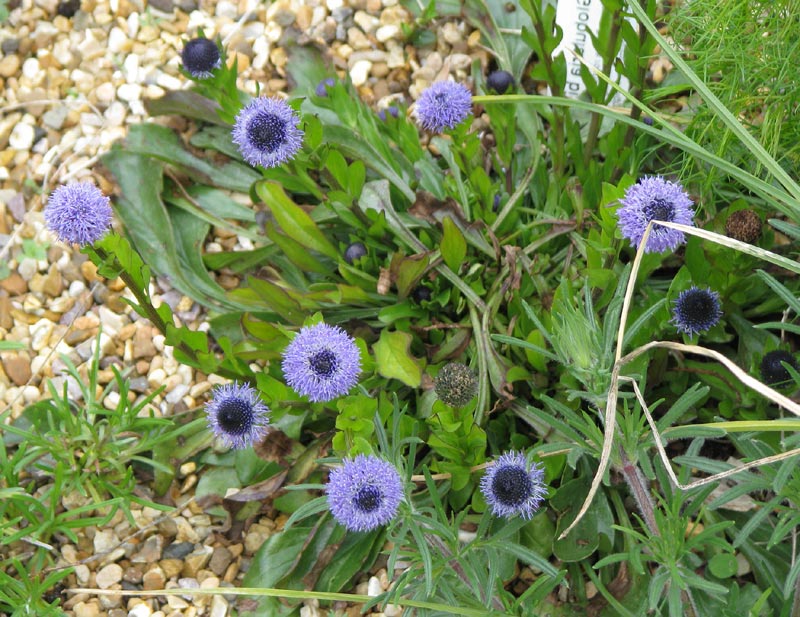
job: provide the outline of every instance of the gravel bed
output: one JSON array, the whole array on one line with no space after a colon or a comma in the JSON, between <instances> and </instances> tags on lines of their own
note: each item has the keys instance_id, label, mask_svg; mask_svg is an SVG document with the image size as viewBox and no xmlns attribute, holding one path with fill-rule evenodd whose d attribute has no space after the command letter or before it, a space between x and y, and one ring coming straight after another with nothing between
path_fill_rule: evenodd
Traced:
<instances>
[{"instance_id":1,"label":"gravel bed","mask_svg":"<svg viewBox=\"0 0 800 617\"><path fill-rule=\"evenodd\" d=\"M189 85L178 69L183 40L202 30L208 38L220 36L240 69L240 87L254 93L258 82L267 95L287 90L286 41L310 42L327 48L340 76L348 75L365 100L381 109L400 99L410 104L432 81L449 73L463 82L475 57L485 67L489 59L476 33L458 21L440 20L428 27L437 34L437 44L420 51L405 43L401 26L413 19L397 0L280 0L267 6L255 0L209 2L194 0L12 0L10 16L0 27L0 251L0 311L0 340L23 342L26 350L0 352L0 409L11 409L10 419L46 394L49 379L60 389L65 381L77 401L82 394L67 378L60 355L69 356L84 377L101 327L101 387L113 380L112 366L130 370L132 400L142 397L161 385L167 386L151 405L155 415L166 416L200 407L213 385L222 381L179 364L161 336L122 301L129 293L121 282L98 278L94 266L73 248L57 243L44 227L41 196L63 183L90 178L110 195L116 189L97 169L97 158L126 133L127 126L145 119L143 101ZM252 555L270 534L282 528L282 517L253 520L235 539L222 531L223 521L206 513L192 498L198 479L194 463L186 463L167 499L178 508L169 515L133 504L134 526L120 513L104 527L80 530L78 543L57 545L58 565L76 566L64 586L112 589L150 589L238 585ZM229 615L229 598L192 596L148 599L73 595L63 605L68 614L80 617L167 617ZM153 294L156 301L166 301L191 328L204 327L201 308L159 279ZM360 583L356 592L375 594L389 586L387 572L381 571ZM209 241L229 248L238 240L217 230ZM81 504L74 495L61 499L65 509ZM321 614L310 601L301 613L306 616ZM105 400L108 407L117 405L114 392ZM361 614L357 606L342 614Z\"/></svg>"}]
</instances>

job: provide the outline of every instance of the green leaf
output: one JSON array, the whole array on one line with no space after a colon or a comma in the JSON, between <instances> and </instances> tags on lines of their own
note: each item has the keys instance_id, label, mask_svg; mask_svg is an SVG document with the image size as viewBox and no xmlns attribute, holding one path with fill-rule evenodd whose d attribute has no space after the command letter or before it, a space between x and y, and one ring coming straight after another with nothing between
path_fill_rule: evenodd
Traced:
<instances>
[{"instance_id":1,"label":"green leaf","mask_svg":"<svg viewBox=\"0 0 800 617\"><path fill-rule=\"evenodd\" d=\"M445 262L453 271L457 272L466 255L466 241L460 230L455 224L450 217L445 217L442 222L443 228L443 236L442 243L440 248L442 256Z\"/></svg>"},{"instance_id":2,"label":"green leaf","mask_svg":"<svg viewBox=\"0 0 800 617\"><path fill-rule=\"evenodd\" d=\"M412 339L410 334L403 332L390 332L385 329L381 331L380 340L373 345L378 371L384 377L398 379L410 387L417 388L421 384L422 372L421 360L416 359L410 354L409 349Z\"/></svg>"},{"instance_id":3,"label":"green leaf","mask_svg":"<svg viewBox=\"0 0 800 617\"><path fill-rule=\"evenodd\" d=\"M722 579L731 577L735 575L738 569L738 563L736 558L733 554L727 553L720 553L713 556L708 563L711 573L718 578Z\"/></svg>"},{"instance_id":4,"label":"green leaf","mask_svg":"<svg viewBox=\"0 0 800 617\"><path fill-rule=\"evenodd\" d=\"M335 247L330 243L307 213L290 199L279 184L268 181L261 181L256 184L255 189L256 193L270 209L277 222L286 234L300 244L334 259L338 259L338 253Z\"/></svg>"}]
</instances>

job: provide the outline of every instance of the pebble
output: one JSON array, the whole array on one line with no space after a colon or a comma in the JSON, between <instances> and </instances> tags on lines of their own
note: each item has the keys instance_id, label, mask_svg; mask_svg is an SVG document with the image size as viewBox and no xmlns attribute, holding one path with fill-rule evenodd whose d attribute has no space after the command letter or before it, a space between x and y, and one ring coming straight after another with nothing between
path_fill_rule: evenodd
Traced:
<instances>
[{"instance_id":1,"label":"pebble","mask_svg":"<svg viewBox=\"0 0 800 617\"><path fill-rule=\"evenodd\" d=\"M140 603L132 607L127 613L127 617L152 617L153 613L149 605L144 603Z\"/></svg>"},{"instance_id":2,"label":"pebble","mask_svg":"<svg viewBox=\"0 0 800 617\"><path fill-rule=\"evenodd\" d=\"M163 589L167 579L165 573L160 567L157 566L152 569L144 573L142 580L143 590L158 590Z\"/></svg>"},{"instance_id":3,"label":"pebble","mask_svg":"<svg viewBox=\"0 0 800 617\"><path fill-rule=\"evenodd\" d=\"M16 150L29 150L34 143L35 131L33 126L23 123L19 123L14 128L9 138L9 143L10 147Z\"/></svg>"},{"instance_id":4,"label":"pebble","mask_svg":"<svg viewBox=\"0 0 800 617\"><path fill-rule=\"evenodd\" d=\"M191 553L194 549L194 543L190 542L175 542L166 547L163 552L163 559L182 559Z\"/></svg>"},{"instance_id":5,"label":"pebble","mask_svg":"<svg viewBox=\"0 0 800 617\"><path fill-rule=\"evenodd\" d=\"M72 609L75 617L99 617L100 615L99 601L94 600L87 602L79 602Z\"/></svg>"},{"instance_id":6,"label":"pebble","mask_svg":"<svg viewBox=\"0 0 800 617\"><path fill-rule=\"evenodd\" d=\"M15 54L11 54L3 57L0 61L0 77L8 78L14 76L18 73L21 63L19 57Z\"/></svg>"},{"instance_id":7,"label":"pebble","mask_svg":"<svg viewBox=\"0 0 800 617\"><path fill-rule=\"evenodd\" d=\"M364 85L367 81L372 64L369 60L358 60L350 70L350 77L353 84L356 87Z\"/></svg>"},{"instance_id":8,"label":"pebble","mask_svg":"<svg viewBox=\"0 0 800 617\"><path fill-rule=\"evenodd\" d=\"M142 91L142 87L137 84L126 83L117 88L117 94L118 98L124 101L129 102L139 101L141 99Z\"/></svg>"},{"instance_id":9,"label":"pebble","mask_svg":"<svg viewBox=\"0 0 800 617\"><path fill-rule=\"evenodd\" d=\"M228 613L228 602L223 596L219 595L214 595L211 602L209 617L225 617Z\"/></svg>"},{"instance_id":10,"label":"pebble","mask_svg":"<svg viewBox=\"0 0 800 617\"><path fill-rule=\"evenodd\" d=\"M130 560L135 563L153 563L160 560L162 557L164 538L160 534L156 534L146 539L139 552Z\"/></svg>"},{"instance_id":11,"label":"pebble","mask_svg":"<svg viewBox=\"0 0 800 617\"><path fill-rule=\"evenodd\" d=\"M96 573L96 582L99 588L104 589L108 589L113 585L120 582L122 580L123 570L120 565L114 563L105 566Z\"/></svg>"}]
</instances>

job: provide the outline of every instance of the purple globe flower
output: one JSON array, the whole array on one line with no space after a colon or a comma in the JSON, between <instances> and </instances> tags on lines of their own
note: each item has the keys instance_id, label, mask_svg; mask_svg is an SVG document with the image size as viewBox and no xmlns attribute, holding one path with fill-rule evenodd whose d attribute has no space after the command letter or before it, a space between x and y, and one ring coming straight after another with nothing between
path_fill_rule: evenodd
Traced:
<instances>
[{"instance_id":1,"label":"purple globe flower","mask_svg":"<svg viewBox=\"0 0 800 617\"><path fill-rule=\"evenodd\" d=\"M186 43L181 53L182 62L185 69L194 79L207 79L213 76L213 70L221 66L221 58L219 50L215 42L205 38L198 38L190 40Z\"/></svg>"},{"instance_id":2,"label":"purple globe flower","mask_svg":"<svg viewBox=\"0 0 800 617\"><path fill-rule=\"evenodd\" d=\"M238 145L240 153L249 164L268 168L277 166L293 158L302 145L303 131L296 126L300 118L285 101L275 98L258 97L254 99L237 114L232 134L234 143Z\"/></svg>"},{"instance_id":3,"label":"purple globe flower","mask_svg":"<svg viewBox=\"0 0 800 617\"><path fill-rule=\"evenodd\" d=\"M66 243L75 243L82 246L93 243L101 239L111 227L112 219L112 212L109 199L94 185L87 182L59 186L49 197L44 212L45 223L48 229L55 233L59 240Z\"/></svg>"},{"instance_id":4,"label":"purple globe flower","mask_svg":"<svg viewBox=\"0 0 800 617\"><path fill-rule=\"evenodd\" d=\"M451 81L440 81L434 83L422 93L416 104L416 114L422 127L427 130L434 132L441 132L446 128L453 129L471 113L472 103L472 97L470 92L464 85Z\"/></svg>"},{"instance_id":5,"label":"purple globe flower","mask_svg":"<svg viewBox=\"0 0 800 617\"><path fill-rule=\"evenodd\" d=\"M531 519L539 507L547 492L544 482L544 470L535 463L529 463L523 454L512 450L503 454L489 467L480 482L481 491L495 516L510 518L517 514L526 519Z\"/></svg>"},{"instance_id":6,"label":"purple globe flower","mask_svg":"<svg viewBox=\"0 0 800 617\"><path fill-rule=\"evenodd\" d=\"M372 455L368 456L362 454L353 459L343 460L343 465L331 472L326 490L330 510L336 520L350 531L365 532L386 524L394 518L404 495L403 484L397 469L391 464Z\"/></svg>"},{"instance_id":7,"label":"purple globe flower","mask_svg":"<svg viewBox=\"0 0 800 617\"><path fill-rule=\"evenodd\" d=\"M673 317L672 321L677 327L678 332L682 332L691 336L708 330L718 322L722 314L718 293L709 289L704 289L693 286L691 288L680 293L673 306Z\"/></svg>"},{"instance_id":8,"label":"purple globe flower","mask_svg":"<svg viewBox=\"0 0 800 617\"><path fill-rule=\"evenodd\" d=\"M693 226L694 212L691 207L693 203L680 185L657 176L641 178L639 182L628 188L624 197L619 201L622 205L617 212L619 220L618 224L623 236L638 248L648 223L652 220L658 220ZM686 240L683 232L661 226L655 225L651 231L644 252L662 252L675 249Z\"/></svg>"},{"instance_id":9,"label":"purple globe flower","mask_svg":"<svg viewBox=\"0 0 800 617\"><path fill-rule=\"evenodd\" d=\"M251 385L234 383L215 387L212 396L212 400L207 403L205 409L207 416L208 426L215 435L220 438L230 447L234 449L243 449L255 443L262 438L267 432L269 408L262 401L257 391Z\"/></svg>"},{"instance_id":10,"label":"purple globe flower","mask_svg":"<svg viewBox=\"0 0 800 617\"><path fill-rule=\"evenodd\" d=\"M289 386L302 396L307 396L311 402L327 402L350 391L357 383L361 368L361 359L359 350L354 340L341 328L321 323L308 327L304 327L283 351L282 369Z\"/></svg>"}]
</instances>

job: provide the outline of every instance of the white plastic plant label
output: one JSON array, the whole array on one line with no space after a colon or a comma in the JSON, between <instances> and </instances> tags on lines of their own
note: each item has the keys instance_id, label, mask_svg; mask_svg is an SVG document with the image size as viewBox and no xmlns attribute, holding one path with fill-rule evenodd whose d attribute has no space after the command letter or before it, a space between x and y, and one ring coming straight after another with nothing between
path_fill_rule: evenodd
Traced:
<instances>
[{"instance_id":1,"label":"white plastic plant label","mask_svg":"<svg viewBox=\"0 0 800 617\"><path fill-rule=\"evenodd\" d=\"M586 88L581 77L581 61L571 52L575 51L590 65L602 70L604 60L595 49L589 32L597 34L604 9L601 0L558 0L556 12L556 22L563 32L563 38L552 55L556 56L563 51L567 64L567 75L565 87L565 96L572 98L579 98ZM626 90L629 86L628 78L619 75L612 67L610 77ZM622 105L626 99L618 93L612 98L611 105Z\"/></svg>"}]
</instances>

